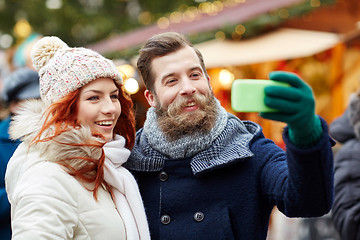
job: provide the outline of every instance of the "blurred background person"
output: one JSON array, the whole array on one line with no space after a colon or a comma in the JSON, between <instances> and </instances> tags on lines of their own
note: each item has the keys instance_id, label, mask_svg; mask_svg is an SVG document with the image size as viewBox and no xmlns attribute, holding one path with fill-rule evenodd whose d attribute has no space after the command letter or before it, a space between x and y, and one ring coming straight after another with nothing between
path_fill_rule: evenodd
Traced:
<instances>
[{"instance_id":1,"label":"blurred background person","mask_svg":"<svg viewBox=\"0 0 360 240\"><path fill-rule=\"evenodd\" d=\"M1 100L5 107L9 110L10 114L0 122L0 195L0 239L2 240L11 239L10 212L10 206L5 189L5 182L4 180L6 168L8 161L19 144L20 144L20 140L14 141L9 138L8 128L11 121L11 118L15 113L18 106L22 101L33 98L40 98L39 83L39 78L37 72L28 68L20 68L3 79L3 87L1 93Z\"/></svg>"},{"instance_id":2,"label":"blurred background person","mask_svg":"<svg viewBox=\"0 0 360 240\"><path fill-rule=\"evenodd\" d=\"M349 104L345 112L341 116L334 120L329 129L332 137L342 145L336 153L335 156L335 199L332 214L335 227L343 240L351 240L360 239L360 93L359 91L351 95Z\"/></svg>"}]
</instances>

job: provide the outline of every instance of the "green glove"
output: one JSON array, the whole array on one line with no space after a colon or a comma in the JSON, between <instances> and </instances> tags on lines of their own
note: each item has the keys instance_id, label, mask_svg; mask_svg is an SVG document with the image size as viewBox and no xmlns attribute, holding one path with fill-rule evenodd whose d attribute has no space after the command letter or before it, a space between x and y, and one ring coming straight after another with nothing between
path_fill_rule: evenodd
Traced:
<instances>
[{"instance_id":1,"label":"green glove","mask_svg":"<svg viewBox=\"0 0 360 240\"><path fill-rule=\"evenodd\" d=\"M264 118L284 122L288 124L290 140L297 146L303 148L310 147L317 143L320 138L323 131L319 117L315 113L315 101L311 87L304 82L295 74L287 72L277 71L270 73L269 78L272 80L287 83L292 87L270 86L265 87L265 105L278 110L277 112L263 112L259 114Z\"/></svg>"}]
</instances>

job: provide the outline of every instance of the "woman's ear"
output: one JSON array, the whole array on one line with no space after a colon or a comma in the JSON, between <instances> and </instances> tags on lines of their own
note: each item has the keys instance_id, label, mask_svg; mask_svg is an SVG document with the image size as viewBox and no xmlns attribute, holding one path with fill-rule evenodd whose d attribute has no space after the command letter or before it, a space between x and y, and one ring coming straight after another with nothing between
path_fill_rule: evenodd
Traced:
<instances>
[{"instance_id":1,"label":"woman's ear","mask_svg":"<svg viewBox=\"0 0 360 240\"><path fill-rule=\"evenodd\" d=\"M149 90L145 90L144 95L148 102L151 107L156 107L156 103L154 94Z\"/></svg>"}]
</instances>

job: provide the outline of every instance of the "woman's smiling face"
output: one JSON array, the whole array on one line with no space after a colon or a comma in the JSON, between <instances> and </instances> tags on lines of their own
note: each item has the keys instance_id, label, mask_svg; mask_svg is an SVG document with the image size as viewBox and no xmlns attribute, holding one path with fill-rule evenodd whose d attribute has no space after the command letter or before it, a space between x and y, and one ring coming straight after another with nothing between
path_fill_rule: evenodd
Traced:
<instances>
[{"instance_id":1,"label":"woman's smiling face","mask_svg":"<svg viewBox=\"0 0 360 240\"><path fill-rule=\"evenodd\" d=\"M77 120L83 125L89 125L93 132L102 134L105 137L106 141L111 141L113 138L113 131L119 117L121 113L121 106L120 102L118 98L119 93L119 89L111 78L100 78L87 84L80 89L80 95L78 101L78 107Z\"/></svg>"}]
</instances>

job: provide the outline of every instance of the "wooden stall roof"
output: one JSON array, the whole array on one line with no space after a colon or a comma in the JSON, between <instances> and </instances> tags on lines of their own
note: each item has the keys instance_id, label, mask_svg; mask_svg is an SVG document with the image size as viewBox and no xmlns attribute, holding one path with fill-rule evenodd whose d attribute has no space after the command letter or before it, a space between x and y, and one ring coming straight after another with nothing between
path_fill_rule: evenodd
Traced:
<instances>
[{"instance_id":1,"label":"wooden stall roof","mask_svg":"<svg viewBox=\"0 0 360 240\"><path fill-rule=\"evenodd\" d=\"M248 0L234 6L226 7L220 12L215 15L210 15L202 13L197 16L195 20L190 22L182 21L179 23L170 23L166 29L159 28L156 24L138 29L122 34L114 36L109 38L87 46L87 47L96 51L102 54L115 51L119 51L131 47L137 46L143 44L147 39L155 34L168 31L174 31L186 34L198 33L218 29L228 24L232 24L241 23L272 10L286 7L306 1L304 0Z\"/></svg>"},{"instance_id":2,"label":"wooden stall roof","mask_svg":"<svg viewBox=\"0 0 360 240\"><path fill-rule=\"evenodd\" d=\"M291 59L309 56L323 51L333 47L343 39L339 34L325 32L283 28L248 40L236 41L227 40L221 41L213 40L197 44L196 47L202 52L207 68L230 66L242 65L272 61Z\"/></svg>"}]
</instances>

